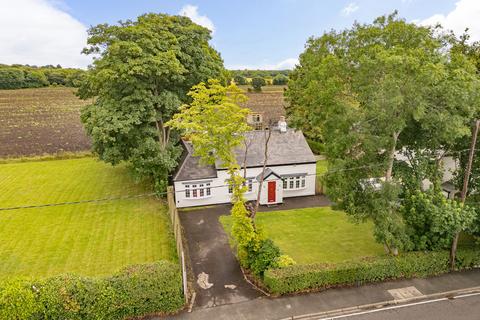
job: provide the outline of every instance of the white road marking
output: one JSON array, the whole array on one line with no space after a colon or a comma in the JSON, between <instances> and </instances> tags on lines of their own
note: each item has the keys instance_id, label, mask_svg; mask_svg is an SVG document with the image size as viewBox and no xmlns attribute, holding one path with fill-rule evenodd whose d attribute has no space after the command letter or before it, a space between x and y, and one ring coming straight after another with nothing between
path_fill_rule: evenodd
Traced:
<instances>
[{"instance_id":1,"label":"white road marking","mask_svg":"<svg viewBox=\"0 0 480 320\"><path fill-rule=\"evenodd\" d=\"M447 297L418 302L401 305L398 305L387 307L371 310L342 315L330 317L319 317L321 318L316 317L304 318L302 319L309 320L330 320L346 318L361 315L368 314L385 311L403 308L433 303L450 300L455 299L465 298L480 295L480 291L476 293L473 293L460 295L452 297L451 298Z\"/></svg>"}]
</instances>

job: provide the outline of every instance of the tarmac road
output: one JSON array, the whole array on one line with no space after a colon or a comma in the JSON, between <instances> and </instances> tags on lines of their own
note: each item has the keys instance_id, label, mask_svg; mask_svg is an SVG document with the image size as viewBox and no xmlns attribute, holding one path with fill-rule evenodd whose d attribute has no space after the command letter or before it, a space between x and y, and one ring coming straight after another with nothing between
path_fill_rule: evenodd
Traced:
<instances>
[{"instance_id":1,"label":"tarmac road","mask_svg":"<svg viewBox=\"0 0 480 320\"><path fill-rule=\"evenodd\" d=\"M459 296L454 299L436 299L403 305L395 306L388 308L362 312L353 314L327 318L316 318L319 319L331 319L360 320L414 320L418 319L427 320L480 320L480 294L475 294Z\"/></svg>"}]
</instances>

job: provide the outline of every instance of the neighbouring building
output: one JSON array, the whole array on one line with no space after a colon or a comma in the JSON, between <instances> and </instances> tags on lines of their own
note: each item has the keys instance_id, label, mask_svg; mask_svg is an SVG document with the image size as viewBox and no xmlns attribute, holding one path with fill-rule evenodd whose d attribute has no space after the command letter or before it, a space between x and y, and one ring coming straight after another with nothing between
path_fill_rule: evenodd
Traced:
<instances>
[{"instance_id":1,"label":"neighbouring building","mask_svg":"<svg viewBox=\"0 0 480 320\"><path fill-rule=\"evenodd\" d=\"M260 204L269 205L282 203L284 198L314 195L316 179L316 160L301 131L286 128L286 123L282 122L276 129L272 130L268 146L267 167L263 178L264 182L262 188ZM184 152L178 169L173 178L175 193L175 199L177 207L187 207L226 203L230 203L232 190L228 186L229 175L226 168L219 162L212 165L201 164L199 157L193 155L194 151L190 142L183 140ZM246 195L247 200L255 200L260 182L264 159L265 132L261 130L255 130L245 134L245 144L235 150L236 157L239 164L243 166L246 148L246 182L247 190Z\"/></svg>"},{"instance_id":2,"label":"neighbouring building","mask_svg":"<svg viewBox=\"0 0 480 320\"><path fill-rule=\"evenodd\" d=\"M271 124L276 122L280 117L285 116L285 103L283 94L283 90L279 91L267 91L259 93L254 93L250 92L246 93L248 100L242 106L247 108L251 111L247 118L247 123L252 126L256 130L261 130L270 126Z\"/></svg>"}]
</instances>

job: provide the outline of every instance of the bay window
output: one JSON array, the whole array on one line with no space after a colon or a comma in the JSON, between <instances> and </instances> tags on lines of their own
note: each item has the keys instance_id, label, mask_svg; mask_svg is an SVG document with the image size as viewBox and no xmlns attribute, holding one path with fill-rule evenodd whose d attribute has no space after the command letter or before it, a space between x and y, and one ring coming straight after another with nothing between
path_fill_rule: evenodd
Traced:
<instances>
[{"instance_id":1,"label":"bay window","mask_svg":"<svg viewBox=\"0 0 480 320\"><path fill-rule=\"evenodd\" d=\"M211 195L211 183L209 182L205 182L207 183L189 184L184 185L185 191L185 198L196 198L194 199L210 197Z\"/></svg>"},{"instance_id":2,"label":"bay window","mask_svg":"<svg viewBox=\"0 0 480 320\"><path fill-rule=\"evenodd\" d=\"M306 187L306 176L304 175L299 175L295 176L291 176L285 177L282 179L283 183L283 189L286 190L297 190L302 189Z\"/></svg>"}]
</instances>

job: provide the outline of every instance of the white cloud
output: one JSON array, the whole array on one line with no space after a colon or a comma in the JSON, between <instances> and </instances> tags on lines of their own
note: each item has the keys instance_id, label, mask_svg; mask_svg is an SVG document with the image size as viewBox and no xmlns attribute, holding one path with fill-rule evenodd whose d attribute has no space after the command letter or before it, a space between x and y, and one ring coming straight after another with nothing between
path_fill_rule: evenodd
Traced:
<instances>
[{"instance_id":1,"label":"white cloud","mask_svg":"<svg viewBox=\"0 0 480 320\"><path fill-rule=\"evenodd\" d=\"M7 64L29 64L33 65L60 64L66 67L86 67L92 59L80 53L86 42L87 38L86 27L58 6L58 1L38 0L16 0L12 1L0 0L0 63Z\"/></svg>"},{"instance_id":2,"label":"white cloud","mask_svg":"<svg viewBox=\"0 0 480 320\"><path fill-rule=\"evenodd\" d=\"M445 28L453 31L458 35L462 34L468 26L472 41L480 40L480 1L476 0L460 0L456 2L454 10L447 14L436 14L419 22L420 25L433 25L440 23Z\"/></svg>"},{"instance_id":3,"label":"white cloud","mask_svg":"<svg viewBox=\"0 0 480 320\"><path fill-rule=\"evenodd\" d=\"M231 70L241 70L245 69L252 70L278 70L293 69L299 62L297 58L290 58L283 60L278 63L274 64L270 64L248 65L228 65L227 68Z\"/></svg>"},{"instance_id":4,"label":"white cloud","mask_svg":"<svg viewBox=\"0 0 480 320\"><path fill-rule=\"evenodd\" d=\"M354 2L352 2L347 5L347 6L342 9L341 14L344 16L348 16L353 13L357 11L359 8L359 6Z\"/></svg>"},{"instance_id":5,"label":"white cloud","mask_svg":"<svg viewBox=\"0 0 480 320\"><path fill-rule=\"evenodd\" d=\"M204 27L212 31L212 35L214 33L215 29L215 27L212 21L205 15L200 15L198 11L198 7L189 4L184 6L183 6L179 13L180 15L188 17L195 23Z\"/></svg>"}]
</instances>

